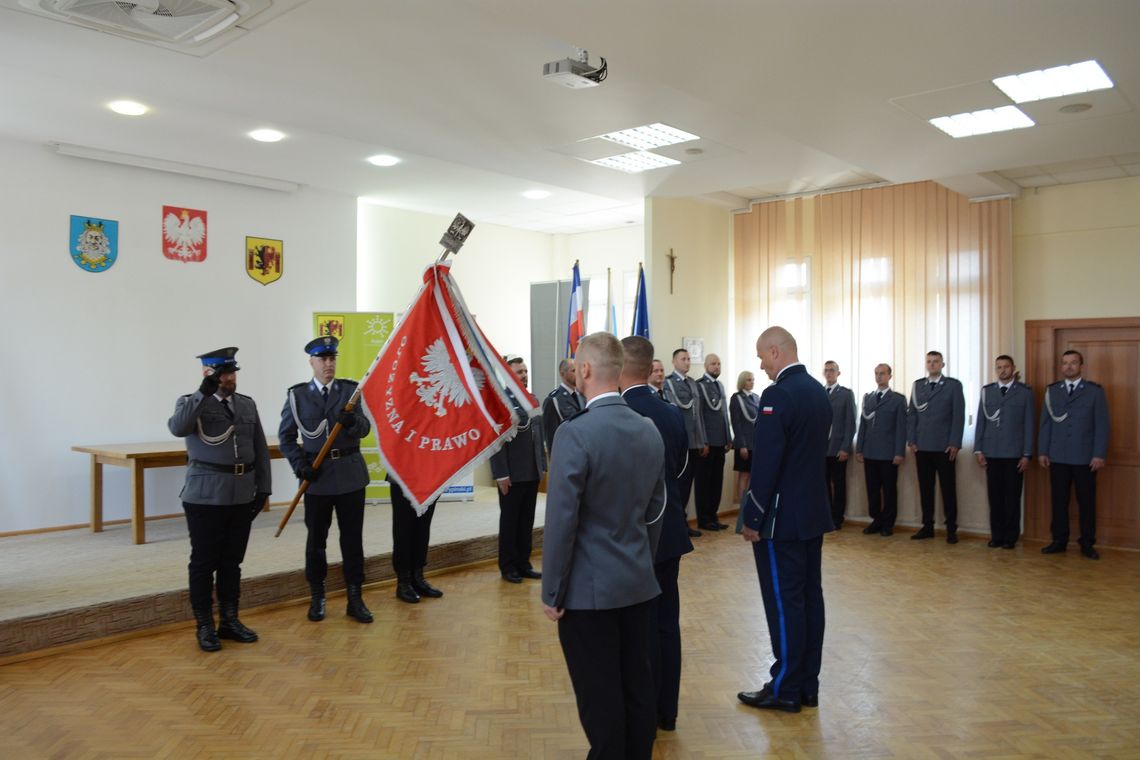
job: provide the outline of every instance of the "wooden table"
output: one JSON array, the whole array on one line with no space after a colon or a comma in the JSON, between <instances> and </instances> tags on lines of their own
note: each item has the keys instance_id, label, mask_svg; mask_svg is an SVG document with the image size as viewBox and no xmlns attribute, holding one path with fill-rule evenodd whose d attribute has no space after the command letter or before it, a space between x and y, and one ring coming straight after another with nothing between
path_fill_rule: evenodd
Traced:
<instances>
[{"instance_id":1,"label":"wooden table","mask_svg":"<svg viewBox=\"0 0 1140 760\"><path fill-rule=\"evenodd\" d=\"M184 444L180 439L160 442L72 446L73 451L89 454L91 458L91 532L101 532L103 528L103 465L123 466L130 470L131 484L131 519L134 544L145 544L145 517L144 470L151 468L186 466L188 459ZM276 437L267 437L270 459L283 458Z\"/></svg>"}]
</instances>

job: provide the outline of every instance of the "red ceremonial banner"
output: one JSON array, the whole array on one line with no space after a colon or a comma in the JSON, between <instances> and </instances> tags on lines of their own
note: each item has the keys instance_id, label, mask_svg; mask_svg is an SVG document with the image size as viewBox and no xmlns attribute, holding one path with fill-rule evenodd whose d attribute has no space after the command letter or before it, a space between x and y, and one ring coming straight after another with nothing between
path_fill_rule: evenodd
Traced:
<instances>
[{"instance_id":1,"label":"red ceremonial banner","mask_svg":"<svg viewBox=\"0 0 1140 760\"><path fill-rule=\"evenodd\" d=\"M497 368L484 357L489 352L498 359L489 343L484 346L470 334L473 321L449 296L449 263L431 265L425 272L423 286L361 383L361 396L379 443L381 462L421 515L453 478L491 455L516 431L517 419L499 381Z\"/></svg>"}]
</instances>

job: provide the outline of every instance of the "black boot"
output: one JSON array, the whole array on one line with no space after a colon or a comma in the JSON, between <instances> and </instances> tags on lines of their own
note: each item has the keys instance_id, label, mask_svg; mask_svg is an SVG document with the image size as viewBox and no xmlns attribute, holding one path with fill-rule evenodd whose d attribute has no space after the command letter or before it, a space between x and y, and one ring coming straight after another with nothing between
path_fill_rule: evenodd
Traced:
<instances>
[{"instance_id":1,"label":"black boot","mask_svg":"<svg viewBox=\"0 0 1140 760\"><path fill-rule=\"evenodd\" d=\"M213 652L222 649L214 624L212 608L202 609L195 608L193 612L197 625L196 633L198 645L202 651Z\"/></svg>"},{"instance_id":2,"label":"black boot","mask_svg":"<svg viewBox=\"0 0 1140 760\"><path fill-rule=\"evenodd\" d=\"M436 588L426 581L423 574L423 568L418 568L413 574L411 582L412 587L421 597L438 598L443 597L443 592Z\"/></svg>"},{"instance_id":3,"label":"black boot","mask_svg":"<svg viewBox=\"0 0 1140 760\"><path fill-rule=\"evenodd\" d=\"M407 603L418 603L421 598L412 583L412 573L408 572L406 573L402 572L398 574L398 582L395 595L399 599Z\"/></svg>"},{"instance_id":4,"label":"black boot","mask_svg":"<svg viewBox=\"0 0 1140 760\"><path fill-rule=\"evenodd\" d=\"M217 634L219 638L229 639L244 643L256 642L259 638L257 634L242 623L238 618L238 605L236 601L219 603L219 623Z\"/></svg>"},{"instance_id":5,"label":"black boot","mask_svg":"<svg viewBox=\"0 0 1140 760\"><path fill-rule=\"evenodd\" d=\"M346 614L351 617L362 623L373 623L373 616L362 600L362 590L360 585L347 585L347 605Z\"/></svg>"},{"instance_id":6,"label":"black boot","mask_svg":"<svg viewBox=\"0 0 1140 760\"><path fill-rule=\"evenodd\" d=\"M315 622L323 620L326 615L325 583L310 583L311 599L307 615L309 620Z\"/></svg>"}]
</instances>

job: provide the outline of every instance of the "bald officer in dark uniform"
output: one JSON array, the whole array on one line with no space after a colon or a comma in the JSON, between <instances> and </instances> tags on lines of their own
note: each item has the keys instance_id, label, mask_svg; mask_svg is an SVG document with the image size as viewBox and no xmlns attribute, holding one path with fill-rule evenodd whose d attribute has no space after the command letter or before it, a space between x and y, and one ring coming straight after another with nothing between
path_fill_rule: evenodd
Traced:
<instances>
[{"instance_id":1,"label":"bald officer in dark uniform","mask_svg":"<svg viewBox=\"0 0 1140 760\"><path fill-rule=\"evenodd\" d=\"M981 390L975 433L975 456L978 464L985 469L990 510L991 537L988 547L1015 548L1020 532L1022 482L1033 453L1034 423L1034 403L1032 390L1015 379L1015 364L1009 355L1000 355L995 360L996 382L985 385Z\"/></svg>"},{"instance_id":2,"label":"bald officer in dark uniform","mask_svg":"<svg viewBox=\"0 0 1140 760\"><path fill-rule=\"evenodd\" d=\"M364 554L362 543L365 489L371 479L360 449L360 442L372 429L358 404L351 412L344 409L358 387L355 381L335 377L339 343L335 337L321 336L307 343L304 349L313 372L312 380L289 387L278 430L281 451L288 460L299 480L308 480L310 484L304 495L305 524L308 531L305 554L305 575L312 595L307 619L316 622L324 619L326 612L325 582L328 569L326 543L334 512L336 516L347 597L346 615L362 623L372 623L373 616L363 602ZM311 467L337 422L343 427L318 470Z\"/></svg>"},{"instance_id":3,"label":"bald officer in dark uniform","mask_svg":"<svg viewBox=\"0 0 1140 760\"><path fill-rule=\"evenodd\" d=\"M727 396L720 381L721 363L719 356L710 352L705 358L706 373L697 381L699 413L705 433L705 444L695 461L694 483L697 518L701 528L714 531L726 529L729 525L719 522L719 509L723 488L723 480L726 452L732 448L732 436Z\"/></svg>"},{"instance_id":4,"label":"bald officer in dark uniform","mask_svg":"<svg viewBox=\"0 0 1140 760\"><path fill-rule=\"evenodd\" d=\"M1061 362L1062 380L1047 387L1041 416L1038 446L1040 464L1049 470L1052 501L1051 543L1042 549L1042 553L1050 554L1066 551L1069 535L1069 503L1071 491L1075 488L1079 509L1080 535L1078 539L1082 555L1091 559L1100 559L1094 547L1096 526L1096 473L1105 467L1109 440L1109 418L1105 393L1100 385L1083 378L1083 354L1074 350L1064 351Z\"/></svg>"},{"instance_id":5,"label":"bald officer in dark uniform","mask_svg":"<svg viewBox=\"0 0 1140 760\"><path fill-rule=\"evenodd\" d=\"M572 359L562 359L559 364L558 369L560 384L547 395L542 404L542 427L547 451L552 451L554 436L558 426L575 414L585 405L577 392L575 367Z\"/></svg>"},{"instance_id":6,"label":"bald officer in dark uniform","mask_svg":"<svg viewBox=\"0 0 1140 760\"><path fill-rule=\"evenodd\" d=\"M824 602L821 581L821 553L824 534L834 529L829 507L824 462L832 413L826 392L799 361L795 338L782 327L769 327L757 339L757 352L762 368L774 383L764 390L757 419L750 487L742 503L744 539L752 542L775 661L770 670L771 680L759 690L738 693L738 699L751 707L799 713L801 706L817 706L824 628Z\"/></svg>"},{"instance_id":7,"label":"bald officer in dark uniform","mask_svg":"<svg viewBox=\"0 0 1140 760\"><path fill-rule=\"evenodd\" d=\"M658 728L668 731L676 730L682 659L678 581L680 558L694 549L687 531L685 513L680 501L678 479L687 454L687 440L683 420L679 411L665 401L644 381L651 367L653 348L651 341L639 336L631 336L621 340L625 362L619 382L623 398L630 407L653 422L665 444L665 482L666 504L662 519L661 535L654 557L654 571L661 590L653 609L654 619L650 645L656 686Z\"/></svg>"},{"instance_id":8,"label":"bald officer in dark uniform","mask_svg":"<svg viewBox=\"0 0 1140 760\"><path fill-rule=\"evenodd\" d=\"M543 553L542 599L544 615L558 623L559 638L575 693L580 719L591 747L589 758L620 760L649 760L655 738L655 693L649 652L652 606L660 590L652 567L665 508L665 462L663 441L653 424L628 406L617 390L624 357L621 345L611 333L593 333L579 343L576 358L578 385L587 400L587 408L559 428L551 461Z\"/></svg>"},{"instance_id":9,"label":"bald officer in dark uniform","mask_svg":"<svg viewBox=\"0 0 1140 760\"><path fill-rule=\"evenodd\" d=\"M174 436L185 438L188 458L185 484L180 494L190 536L189 588L190 600L197 625L197 641L203 652L221 649L220 638L249 643L259 640L257 634L238 620L241 568L249 537L251 523L266 503L271 491L270 456L254 399L236 392L236 346L200 354L204 375L197 392L179 397L167 427ZM214 580L221 618L215 630L213 611Z\"/></svg>"}]
</instances>

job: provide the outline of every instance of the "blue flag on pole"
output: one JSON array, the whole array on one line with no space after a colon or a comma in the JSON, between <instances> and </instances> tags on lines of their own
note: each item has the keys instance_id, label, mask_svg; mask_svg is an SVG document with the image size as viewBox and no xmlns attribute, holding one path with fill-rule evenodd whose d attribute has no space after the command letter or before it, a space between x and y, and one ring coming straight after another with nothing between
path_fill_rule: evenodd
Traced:
<instances>
[{"instance_id":1,"label":"blue flag on pole","mask_svg":"<svg viewBox=\"0 0 1140 760\"><path fill-rule=\"evenodd\" d=\"M649 339L650 335L648 316L647 297L644 272L643 268L639 263L639 271L633 321L631 329L631 334Z\"/></svg>"}]
</instances>

